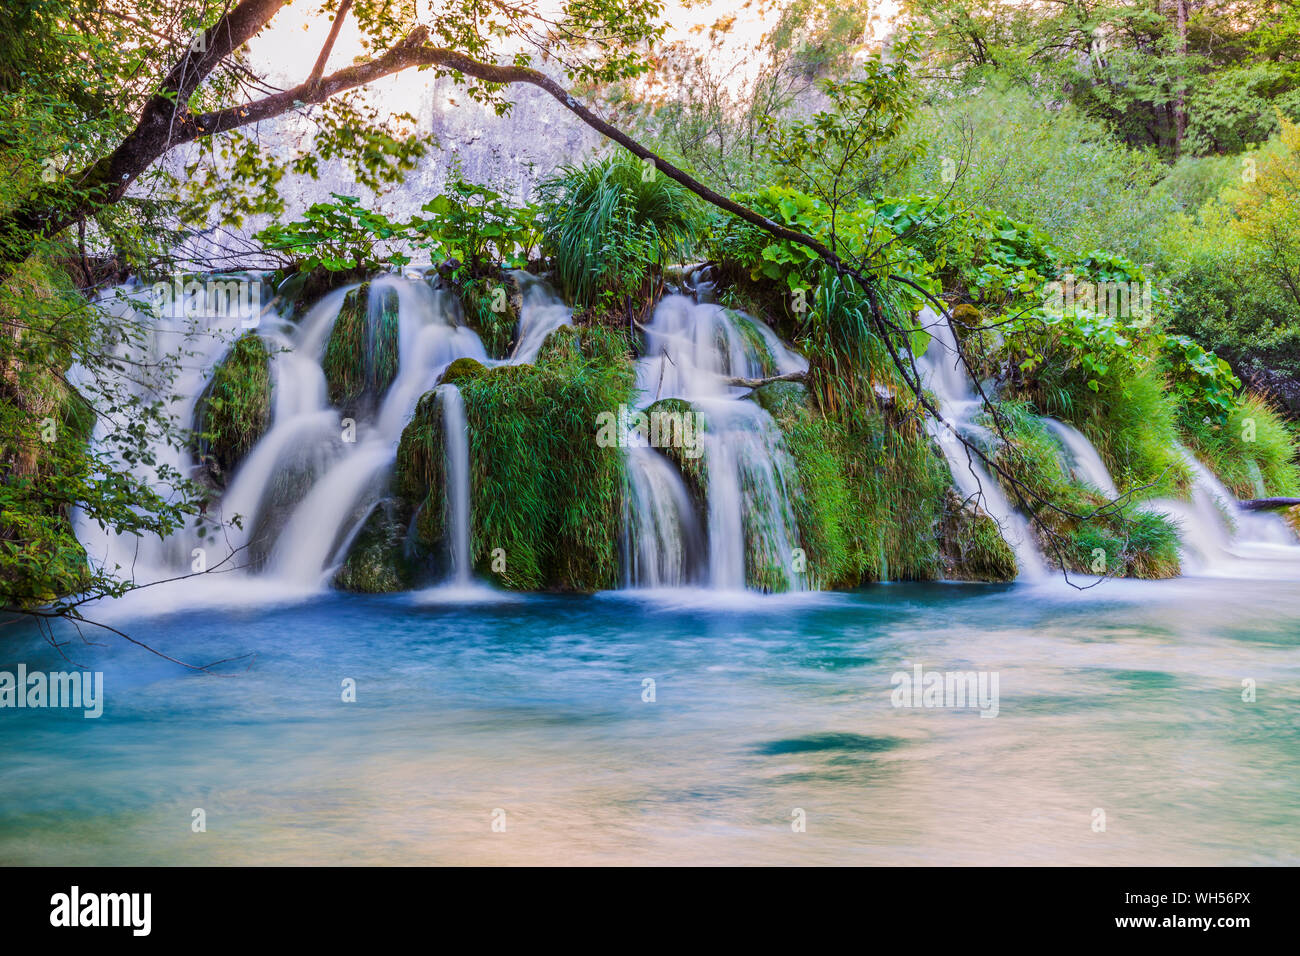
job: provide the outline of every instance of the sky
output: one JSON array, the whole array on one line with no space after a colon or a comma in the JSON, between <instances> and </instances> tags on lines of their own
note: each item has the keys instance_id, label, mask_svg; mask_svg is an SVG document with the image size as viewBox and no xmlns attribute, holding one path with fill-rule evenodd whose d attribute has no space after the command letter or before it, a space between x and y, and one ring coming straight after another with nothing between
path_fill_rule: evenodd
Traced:
<instances>
[{"instance_id":1,"label":"sky","mask_svg":"<svg viewBox=\"0 0 1300 956\"><path fill-rule=\"evenodd\" d=\"M759 62L752 52L775 22L779 4L773 0L716 0L707 4L694 0L665 0L666 42L683 42L703 48L709 25L734 17L727 41L720 54L733 62L718 63L718 72L736 77L733 82L743 83L752 78ZM295 85L309 74L330 27L330 20L319 13L320 3L298 0L279 13L269 28L253 40L249 47L254 66L270 75L280 85ZM897 14L898 0L856 0L864 9L864 38L869 42L881 40L885 28ZM328 65L331 71L347 65L363 52L355 19L346 20ZM426 88L423 77L412 71L391 81L393 88L413 92ZM555 9L558 4L542 0L540 10ZM428 0L420 0L422 7L428 9Z\"/></svg>"}]
</instances>

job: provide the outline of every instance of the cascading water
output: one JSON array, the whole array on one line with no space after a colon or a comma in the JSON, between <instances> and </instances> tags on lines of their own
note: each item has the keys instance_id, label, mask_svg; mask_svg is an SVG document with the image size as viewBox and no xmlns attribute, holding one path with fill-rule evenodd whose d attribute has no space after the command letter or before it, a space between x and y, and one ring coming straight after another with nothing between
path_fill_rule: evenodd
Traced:
<instances>
[{"instance_id":1,"label":"cascading water","mask_svg":"<svg viewBox=\"0 0 1300 956\"><path fill-rule=\"evenodd\" d=\"M402 432L421 396L434 387L443 370L456 358L469 357L492 366L476 333L460 324L455 299L417 275L381 277L370 282L366 364L371 367L382 300L396 298L397 370L375 405L361 408L353 421L329 404L323 362L328 339L353 285L327 294L296 324L272 311L264 311L255 327L271 352L272 416L269 428L231 477L217 507L207 514L227 523L238 514L242 528L227 524L218 540L204 543L206 565L270 580L291 590L321 586L346 553L347 547L384 494ZM153 317L141 308L128 317L152 329L146 351L161 355L180 344L190 355L175 381L167 411L179 425L189 424L199 395L241 328L239 318L199 321ZM110 536L79 514L77 531L92 560L131 568L137 581L161 580L190 572L193 550L201 543L195 527L187 527L163 540ZM448 386L439 392L446 423L451 524L449 544L453 583L462 587L470 578L469 535L470 493L465 413L459 390ZM544 283L523 273L514 274L524 293L516 346L508 363L531 362L549 333L570 321L570 311ZM193 473L196 463L186 454L162 444L154 451L160 461L183 473ZM129 314L117 295L106 298L101 307Z\"/></svg>"},{"instance_id":2,"label":"cascading water","mask_svg":"<svg viewBox=\"0 0 1300 956\"><path fill-rule=\"evenodd\" d=\"M470 530L471 498L469 469L467 423L462 395L456 385L444 384L437 391L443 414L447 467L450 527L448 533L451 580L454 585L464 587L470 583Z\"/></svg>"},{"instance_id":3,"label":"cascading water","mask_svg":"<svg viewBox=\"0 0 1300 956\"><path fill-rule=\"evenodd\" d=\"M1179 526L1182 545L1184 573L1214 576L1264 578L1294 578L1300 571L1300 545L1284 520L1276 515L1245 511L1231 491L1185 448L1180 447L1179 451L1193 478L1189 502L1173 499L1161 499L1146 503L1144 507L1171 515Z\"/></svg>"},{"instance_id":4,"label":"cascading water","mask_svg":"<svg viewBox=\"0 0 1300 956\"><path fill-rule=\"evenodd\" d=\"M1300 570L1300 545L1284 521L1276 516L1244 511L1232 493L1184 447L1179 450L1193 478L1190 502L1172 499L1143 502L1144 509L1171 515L1180 529L1184 573L1263 577L1295 577ZM975 456L969 456L947 427L932 422L931 427L949 463L961 494L975 500L998 522L1016 554L1022 576L1042 577L1046 567L1034 544L1028 522L1014 510L996 482ZM959 361L955 337L949 324L927 308L920 315L932 337L929 349L918 364L926 385L939 397L942 416L970 440L987 443L994 439L987 429L973 422L982 406ZM1044 424L1061 443L1064 463L1076 479L1113 500L1121 494L1097 450L1080 431L1062 422L1045 417Z\"/></svg>"},{"instance_id":5,"label":"cascading water","mask_svg":"<svg viewBox=\"0 0 1300 956\"><path fill-rule=\"evenodd\" d=\"M771 329L750 317L680 295L668 295L658 305L646 331L646 352L637 365L638 394L643 408L661 399L683 398L702 419L703 431L695 434L707 479L705 513L699 516L682 477L653 449L633 446L628 455L629 495L625 545L627 584L636 588L699 580L716 589L742 589L754 581L763 588L800 589L807 586L795 568L796 525L791 506L794 469L776 425L764 409L745 399L748 389L730 384L730 378L755 378L807 369L806 360L785 348Z\"/></svg>"},{"instance_id":6,"label":"cascading water","mask_svg":"<svg viewBox=\"0 0 1300 956\"><path fill-rule=\"evenodd\" d=\"M924 385L936 394L944 423L929 419L928 428L948 462L956 485L963 498L976 504L999 524L1004 537L1015 553L1021 578L1043 578L1047 570L1028 521L1011 505L996 479L976 456L958 439L959 435L986 448L991 448L996 436L975 420L984 408L961 362L955 335L948 322L927 306L920 312L919 319L931 336L927 352L916 361Z\"/></svg>"},{"instance_id":7,"label":"cascading water","mask_svg":"<svg viewBox=\"0 0 1300 956\"><path fill-rule=\"evenodd\" d=\"M1066 423L1050 418L1043 418L1043 423L1059 441L1065 453L1065 464L1075 479L1099 492L1112 501L1120 498L1120 493L1095 446L1079 431Z\"/></svg>"},{"instance_id":8,"label":"cascading water","mask_svg":"<svg viewBox=\"0 0 1300 956\"><path fill-rule=\"evenodd\" d=\"M271 353L272 413L269 427L231 476L209 519L241 517L242 527L226 526L217 540L202 540L193 525L162 540L109 535L80 514L73 518L91 561L132 569L136 581L162 580L198 569L193 557L203 548L206 565L265 580L287 591L316 588L328 579L386 490L400 436L416 405L452 360L468 356L492 366L477 336L459 323L456 300L419 277L387 276L370 282L367 341L375 341L376 301L390 296L396 303L397 368L388 387L350 423L329 403L323 361L327 343L352 286L332 291L295 323L267 308L253 324ZM795 471L774 421L732 378L754 379L807 369L807 364L760 321L681 294L663 298L646 329L646 354L637 364L638 403L643 409L663 398L682 399L700 419L701 428L676 431L694 441L700 479L696 493L663 451L629 434L623 582L630 587L673 587L702 583L716 589L799 589L807 585L796 570ZM1172 515L1180 526L1188 573L1293 578L1300 567L1300 545L1280 517L1243 511L1230 492L1184 449L1194 481L1190 501L1155 501L1143 505ZM948 424L930 423L960 491L996 519L1015 551L1023 577L1040 577L1046 569L1029 527L979 460L969 458L949 429L990 446L994 437L976 421L981 405L959 362L952 328L927 309L922 318L933 338L918 367ZM147 367L180 346L186 357L169 389L166 410L178 424L188 424L214 370L248 322L235 315L196 322L177 312L148 318L112 293L100 305L112 314L150 325L153 334L133 358ZM470 482L465 408L458 388L445 386L438 390L446 434L450 584L462 589L470 582ZM570 321L570 311L544 282L517 272L524 307L510 364L532 361L549 333ZM1047 419L1074 477L1112 499L1119 493L1094 446L1071 426ZM157 465L192 474L197 466L189 454L162 444L153 450ZM142 464L122 465L149 479ZM139 297L138 285L117 291Z\"/></svg>"}]
</instances>

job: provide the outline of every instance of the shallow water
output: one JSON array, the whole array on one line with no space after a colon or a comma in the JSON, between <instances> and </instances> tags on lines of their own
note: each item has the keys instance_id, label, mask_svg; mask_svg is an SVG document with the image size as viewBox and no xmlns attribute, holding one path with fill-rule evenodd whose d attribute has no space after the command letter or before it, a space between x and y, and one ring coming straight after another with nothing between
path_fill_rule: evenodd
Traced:
<instances>
[{"instance_id":1,"label":"shallow water","mask_svg":"<svg viewBox=\"0 0 1300 956\"><path fill-rule=\"evenodd\" d=\"M482 590L372 598L323 593L304 603L240 608L212 604L115 622L134 637L196 662L256 651L252 665L223 668L226 678L184 672L113 637L105 647L70 644L68 655L106 674L104 716L85 720L78 711L0 709L0 863L88 864L611 863L1195 864L1300 863L1300 593L1294 583L1184 579L1167 582L1112 581L1080 594L1054 580L1040 585L884 585L853 593L775 597L680 590L576 597L514 596L498 601ZM928 670L997 672L1000 696L996 719L969 709L894 708L890 675L919 663ZM67 669L56 651L11 627L0 645L0 669ZM206 811L207 832L190 832L193 808ZM341 702L342 679L356 680L357 702ZM1257 701L1241 701L1246 678L1256 681ZM791 830L796 807L806 813L806 833ZM655 701L642 701L644 679L655 680ZM491 829L495 809L505 810L505 832ZM1106 831L1094 832L1095 809L1106 811Z\"/></svg>"}]
</instances>

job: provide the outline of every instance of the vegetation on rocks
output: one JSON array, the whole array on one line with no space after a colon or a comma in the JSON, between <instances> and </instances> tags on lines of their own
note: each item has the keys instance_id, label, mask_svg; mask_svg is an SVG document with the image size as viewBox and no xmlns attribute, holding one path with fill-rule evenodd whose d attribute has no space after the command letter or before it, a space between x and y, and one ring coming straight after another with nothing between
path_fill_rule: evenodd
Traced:
<instances>
[{"instance_id":1,"label":"vegetation on rocks","mask_svg":"<svg viewBox=\"0 0 1300 956\"><path fill-rule=\"evenodd\" d=\"M370 283L364 283L347 293L328 340L322 365L326 380L330 402L350 415L357 415L362 408L377 406L397 374L399 359L398 307L396 293L388 289L373 295Z\"/></svg>"},{"instance_id":2,"label":"vegetation on rocks","mask_svg":"<svg viewBox=\"0 0 1300 956\"><path fill-rule=\"evenodd\" d=\"M193 428L200 462L204 465L211 481L218 487L224 487L239 464L267 430L271 415L270 355L261 338L251 331L237 339L227 356L218 364L208 385L196 404Z\"/></svg>"},{"instance_id":3,"label":"vegetation on rocks","mask_svg":"<svg viewBox=\"0 0 1300 956\"><path fill-rule=\"evenodd\" d=\"M599 328L561 327L548 338L534 364L488 368L464 359L452 364L443 380L460 389L466 411L472 489L471 554L476 573L509 589L591 590L613 587L618 581L618 548L623 510L623 457L618 447L600 447L594 438L597 415L631 401L633 377L625 340L619 333ZM434 548L445 547L445 456L441 412L436 391L423 396L398 450L397 488L415 506L415 531L421 544Z\"/></svg>"}]
</instances>

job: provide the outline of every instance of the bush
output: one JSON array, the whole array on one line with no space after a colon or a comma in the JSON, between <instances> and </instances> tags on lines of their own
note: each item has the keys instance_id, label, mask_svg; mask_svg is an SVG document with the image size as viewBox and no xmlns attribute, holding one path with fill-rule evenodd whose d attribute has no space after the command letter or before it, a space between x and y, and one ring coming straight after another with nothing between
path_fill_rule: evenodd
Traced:
<instances>
[{"instance_id":1,"label":"bush","mask_svg":"<svg viewBox=\"0 0 1300 956\"><path fill-rule=\"evenodd\" d=\"M539 187L544 209L543 233L545 248L553 259L560 291L576 306L604 312L620 309L628 296L642 302L649 297L655 272L688 256L701 231L702 219L695 199L685 188L623 151L601 160L578 166L567 166Z\"/></svg>"}]
</instances>

